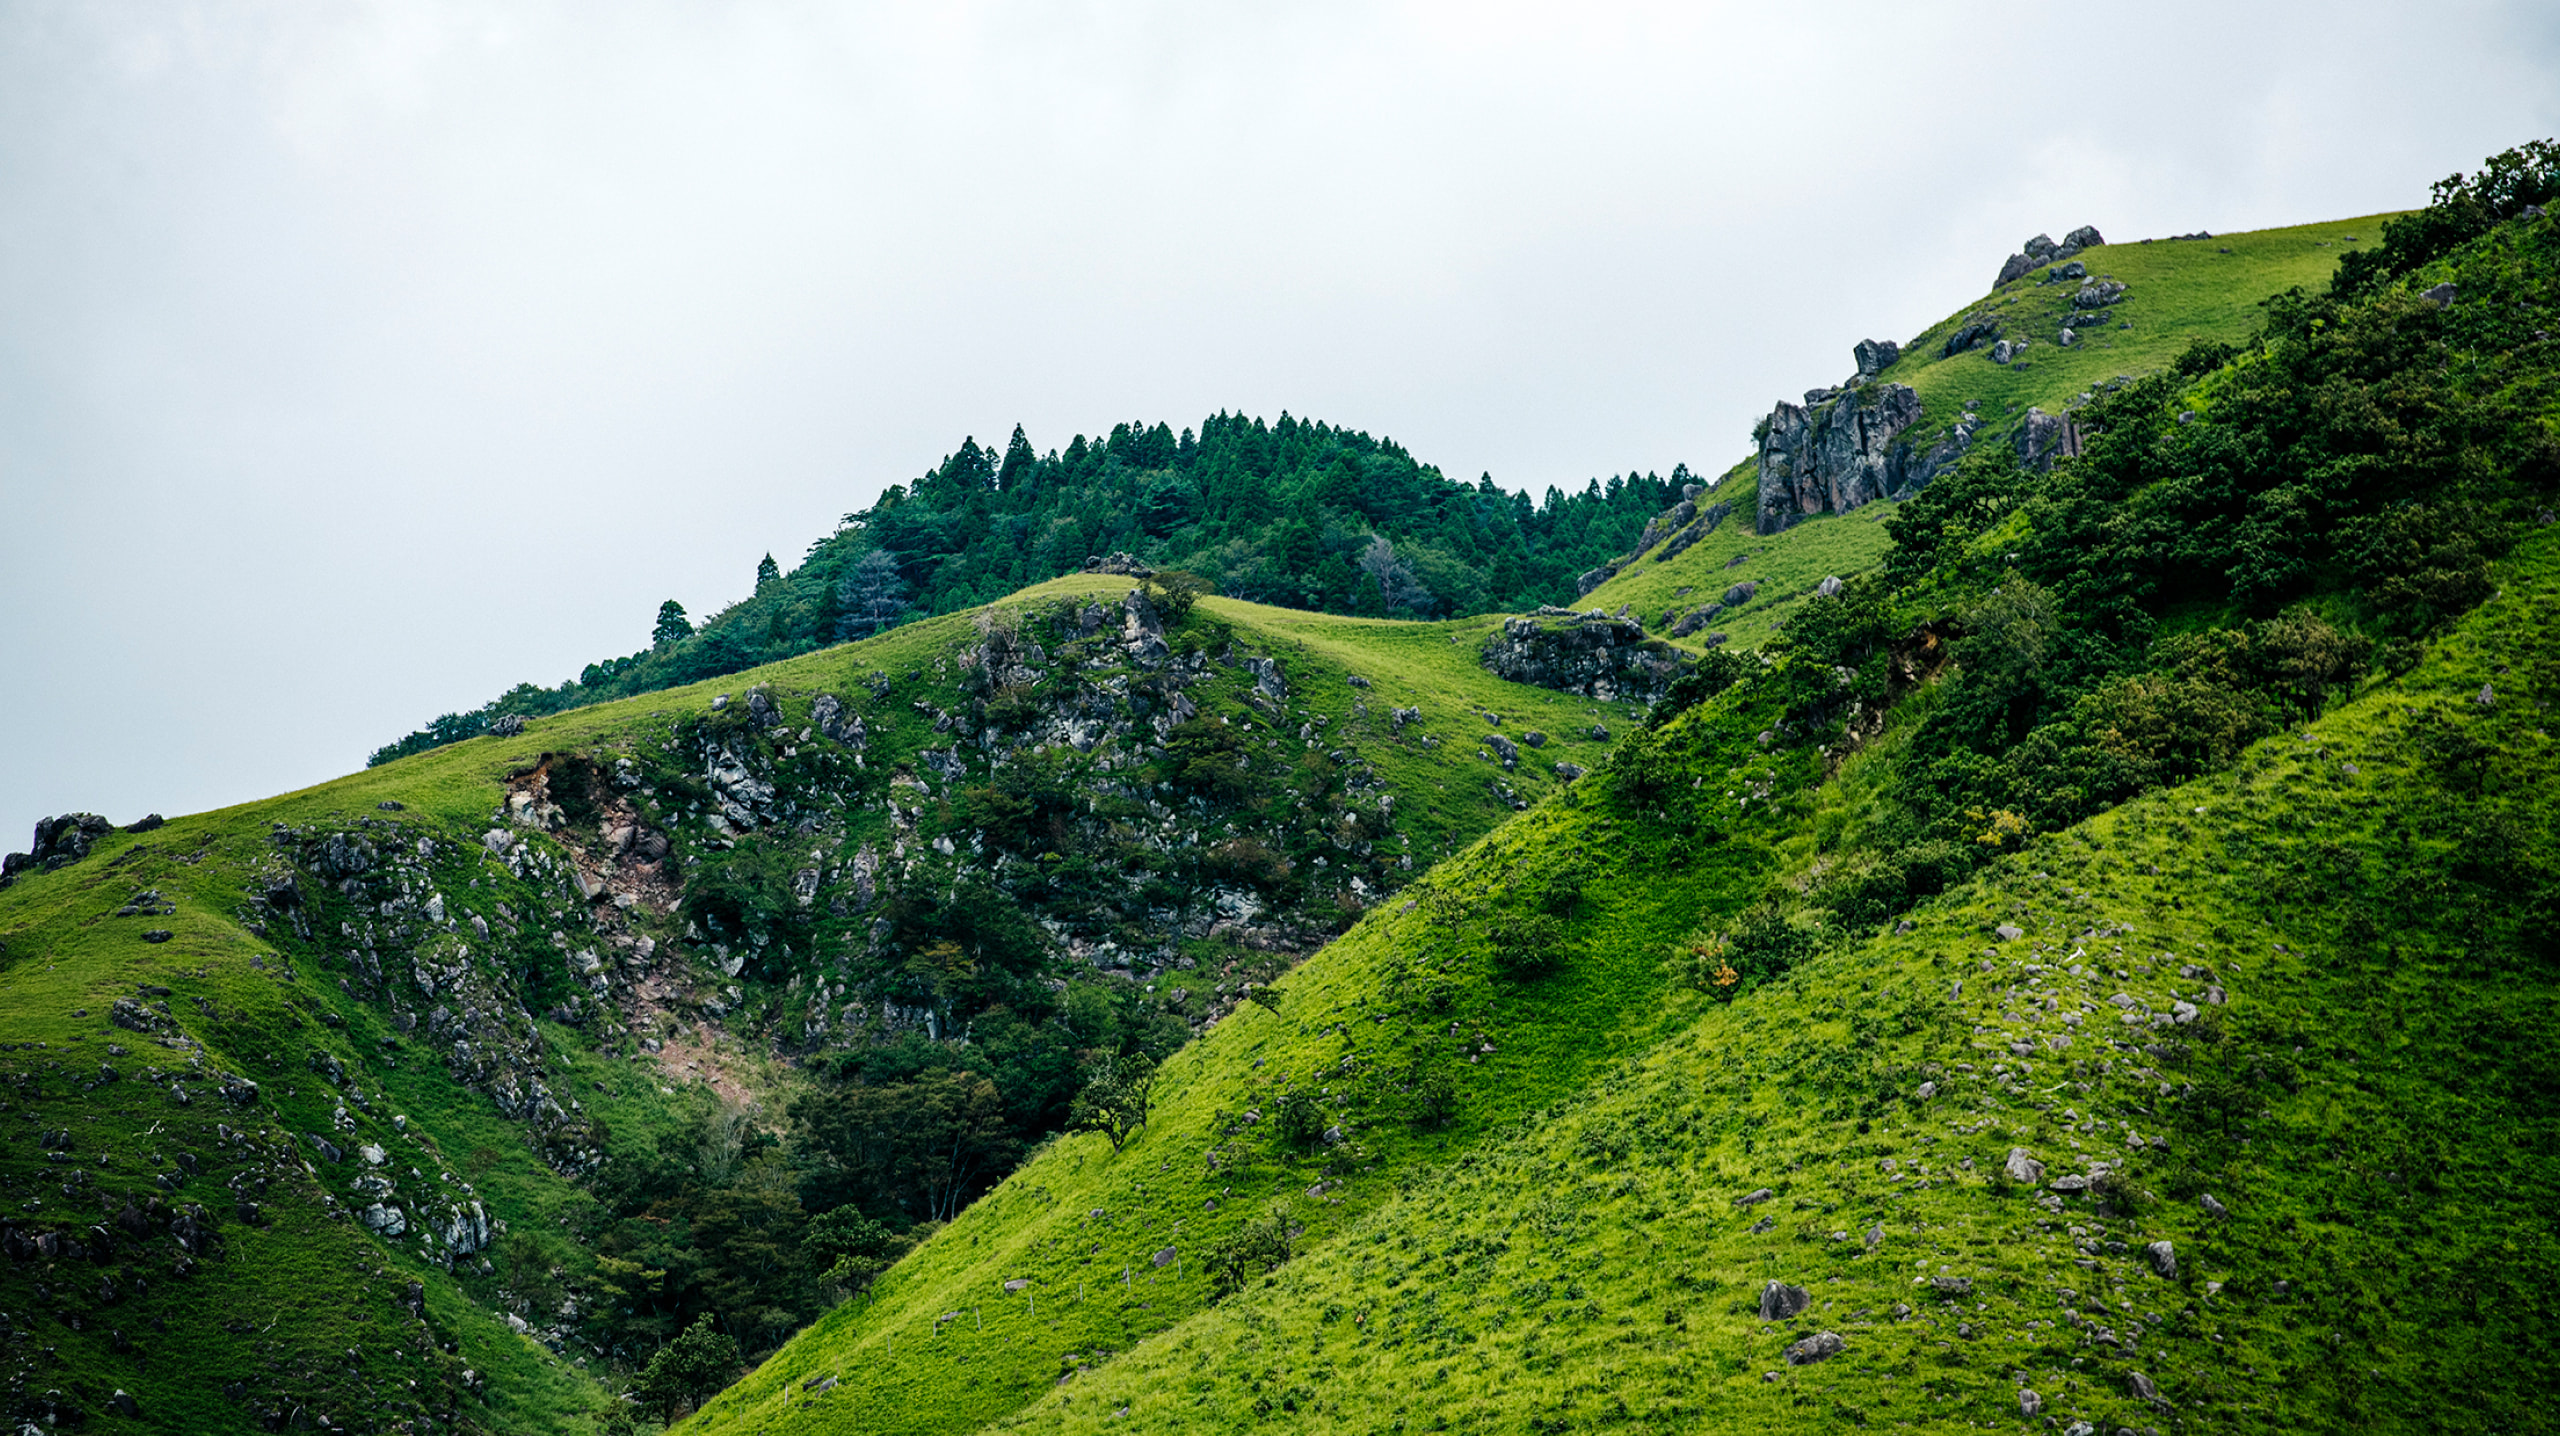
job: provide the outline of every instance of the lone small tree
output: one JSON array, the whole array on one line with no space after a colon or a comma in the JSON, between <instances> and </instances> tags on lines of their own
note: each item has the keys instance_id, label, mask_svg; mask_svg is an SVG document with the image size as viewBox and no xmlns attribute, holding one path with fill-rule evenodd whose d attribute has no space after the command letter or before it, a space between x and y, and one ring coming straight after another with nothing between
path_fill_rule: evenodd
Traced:
<instances>
[{"instance_id":1,"label":"lone small tree","mask_svg":"<svg viewBox=\"0 0 2560 1436\"><path fill-rule=\"evenodd\" d=\"M662 647L691 636L694 630L685 610L679 602L671 598L662 603L657 616L652 638L652 647Z\"/></svg>"},{"instance_id":2,"label":"lone small tree","mask_svg":"<svg viewBox=\"0 0 2560 1436\"><path fill-rule=\"evenodd\" d=\"M707 1313L653 1354L636 1383L642 1401L671 1422L678 1411L725 1387L741 1363L735 1338L713 1331L711 1316Z\"/></svg>"},{"instance_id":3,"label":"lone small tree","mask_svg":"<svg viewBox=\"0 0 2560 1436\"><path fill-rule=\"evenodd\" d=\"M1201 577L1183 570L1169 569L1155 572L1142 582L1142 588L1149 602L1155 606L1167 625L1179 625L1191 610L1198 598L1215 592L1214 586Z\"/></svg>"},{"instance_id":4,"label":"lone small tree","mask_svg":"<svg viewBox=\"0 0 2560 1436\"><path fill-rule=\"evenodd\" d=\"M895 625L906 609L907 587L899 571L895 553L874 549L851 566L839 582L837 592L839 615L837 639L841 640L868 637Z\"/></svg>"},{"instance_id":5,"label":"lone small tree","mask_svg":"<svg viewBox=\"0 0 2560 1436\"><path fill-rule=\"evenodd\" d=\"M759 562L756 573L756 588L759 592L768 584L779 580L780 572L776 561L769 552Z\"/></svg>"},{"instance_id":6,"label":"lone small tree","mask_svg":"<svg viewBox=\"0 0 2560 1436\"><path fill-rule=\"evenodd\" d=\"M1137 1129L1145 1125L1150 1111L1155 1064L1144 1057L1105 1054L1093 1063L1091 1079L1071 1104L1070 1122L1077 1129L1103 1132L1118 1153Z\"/></svg>"}]
</instances>

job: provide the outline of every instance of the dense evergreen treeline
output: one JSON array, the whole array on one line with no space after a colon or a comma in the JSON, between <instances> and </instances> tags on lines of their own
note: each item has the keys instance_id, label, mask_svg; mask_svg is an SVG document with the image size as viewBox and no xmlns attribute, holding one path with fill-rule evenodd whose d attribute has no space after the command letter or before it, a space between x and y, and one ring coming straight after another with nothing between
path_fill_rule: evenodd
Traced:
<instances>
[{"instance_id":1,"label":"dense evergreen treeline","mask_svg":"<svg viewBox=\"0 0 2560 1436\"><path fill-rule=\"evenodd\" d=\"M1221 412L1194 430L1123 423L1097 441L1079 435L1063 450L1039 456L1018 426L1001 452L968 439L938 467L851 515L787 574L767 556L752 596L694 628L672 602L662 610L648 650L593 665L557 689L523 683L480 709L443 716L371 756L372 765L480 734L502 715L534 716L740 671L917 618L972 606L1081 568L1089 557L1125 552L1153 566L1188 569L1232 597L1332 613L1427 618L1571 602L1579 574L1621 554L1691 478L1686 469L1593 480L1576 493L1549 487L1541 501L1496 486L1488 474L1470 486L1418 461L1392 441L1283 414L1276 423Z\"/></svg>"}]
</instances>

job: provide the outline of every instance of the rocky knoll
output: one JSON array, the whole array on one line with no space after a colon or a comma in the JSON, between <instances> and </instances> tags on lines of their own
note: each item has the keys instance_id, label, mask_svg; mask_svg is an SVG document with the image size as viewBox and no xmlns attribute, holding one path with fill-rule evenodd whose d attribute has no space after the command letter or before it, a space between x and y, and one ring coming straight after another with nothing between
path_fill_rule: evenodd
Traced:
<instances>
[{"instance_id":1,"label":"rocky knoll","mask_svg":"<svg viewBox=\"0 0 2560 1436\"><path fill-rule=\"evenodd\" d=\"M1646 637L1642 624L1595 610L1585 613L1552 607L1506 620L1500 633L1488 640L1481 657L1485 667L1506 680L1589 696L1597 700L1651 703L1662 696L1683 665L1684 657L1668 643Z\"/></svg>"}]
</instances>

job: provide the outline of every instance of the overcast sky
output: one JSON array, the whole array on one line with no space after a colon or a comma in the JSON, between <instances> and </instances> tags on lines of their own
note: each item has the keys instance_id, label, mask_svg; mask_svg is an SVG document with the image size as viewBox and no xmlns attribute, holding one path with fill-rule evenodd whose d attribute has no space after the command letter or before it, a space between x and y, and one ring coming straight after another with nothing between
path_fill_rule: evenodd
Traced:
<instances>
[{"instance_id":1,"label":"overcast sky","mask_svg":"<svg viewBox=\"0 0 2560 1436\"><path fill-rule=\"evenodd\" d=\"M789 565L848 509L1019 420L1043 451L1121 420L1289 411L1392 436L1449 474L1538 490L1611 472L1728 465L1772 399L1845 376L1856 339L1906 336L1978 293L2024 236L2094 222L2112 237L2260 227L2412 206L2446 172L2560 127L2560 13L2549 4L1513 4L937 3L47 4L0 1L0 847L21 848L39 814L194 812L327 779L426 719L642 646L661 598L703 613L744 595L766 550Z\"/></svg>"}]
</instances>

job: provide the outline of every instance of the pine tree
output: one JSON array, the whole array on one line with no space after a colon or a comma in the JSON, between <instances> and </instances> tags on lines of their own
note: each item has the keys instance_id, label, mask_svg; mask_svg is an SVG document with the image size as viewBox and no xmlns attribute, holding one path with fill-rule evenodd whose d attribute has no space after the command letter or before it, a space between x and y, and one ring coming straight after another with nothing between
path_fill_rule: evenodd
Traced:
<instances>
[{"instance_id":1,"label":"pine tree","mask_svg":"<svg viewBox=\"0 0 2560 1436\"><path fill-rule=\"evenodd\" d=\"M1029 479L1037 462L1036 456L1021 425L1017 424L1012 431L996 481L998 490L1009 492Z\"/></svg>"},{"instance_id":2,"label":"pine tree","mask_svg":"<svg viewBox=\"0 0 2560 1436\"><path fill-rule=\"evenodd\" d=\"M660 606L652 636L652 647L662 647L690 636L694 630L682 605L674 599L668 599Z\"/></svg>"},{"instance_id":3,"label":"pine tree","mask_svg":"<svg viewBox=\"0 0 2560 1436\"><path fill-rule=\"evenodd\" d=\"M762 559L758 565L756 573L756 589L760 593L767 584L777 581L780 576L778 565L772 555L768 553Z\"/></svg>"},{"instance_id":4,"label":"pine tree","mask_svg":"<svg viewBox=\"0 0 2560 1436\"><path fill-rule=\"evenodd\" d=\"M849 568L839 583L837 593L839 616L837 638L841 640L868 637L896 624L903 615L907 604L907 586L899 571L896 556L884 550L873 550Z\"/></svg>"}]
</instances>

